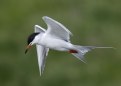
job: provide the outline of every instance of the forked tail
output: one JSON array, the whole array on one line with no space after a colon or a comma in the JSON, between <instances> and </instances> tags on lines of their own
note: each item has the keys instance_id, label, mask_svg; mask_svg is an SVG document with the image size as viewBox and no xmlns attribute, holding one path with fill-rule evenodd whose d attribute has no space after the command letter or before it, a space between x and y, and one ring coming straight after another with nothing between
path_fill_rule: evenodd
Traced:
<instances>
[{"instance_id":1,"label":"forked tail","mask_svg":"<svg viewBox=\"0 0 121 86\"><path fill-rule=\"evenodd\" d=\"M70 52L70 53L83 62L86 63L84 60L84 56L87 52L93 50L91 49L100 48L114 48L112 47L103 47L89 46L82 46L74 45L74 49L68 51Z\"/></svg>"}]
</instances>

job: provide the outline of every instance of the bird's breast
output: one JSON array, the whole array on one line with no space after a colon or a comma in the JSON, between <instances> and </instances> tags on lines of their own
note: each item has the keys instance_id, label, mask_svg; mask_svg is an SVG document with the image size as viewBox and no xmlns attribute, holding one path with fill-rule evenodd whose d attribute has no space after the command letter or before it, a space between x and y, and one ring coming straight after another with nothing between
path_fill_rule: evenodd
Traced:
<instances>
[{"instance_id":1,"label":"bird's breast","mask_svg":"<svg viewBox=\"0 0 121 86\"><path fill-rule=\"evenodd\" d=\"M69 43L65 41L60 39L49 36L45 36L44 38L44 35L40 41L40 44L51 49L64 51L67 50L68 44Z\"/></svg>"}]
</instances>

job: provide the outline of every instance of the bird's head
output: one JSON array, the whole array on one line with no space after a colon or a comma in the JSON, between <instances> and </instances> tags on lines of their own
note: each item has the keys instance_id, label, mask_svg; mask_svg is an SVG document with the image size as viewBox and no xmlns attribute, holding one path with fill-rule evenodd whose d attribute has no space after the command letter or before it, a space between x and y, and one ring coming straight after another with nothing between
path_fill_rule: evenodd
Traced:
<instances>
[{"instance_id":1,"label":"bird's head","mask_svg":"<svg viewBox=\"0 0 121 86\"><path fill-rule=\"evenodd\" d=\"M33 33L29 35L27 41L27 46L25 51L25 55L28 51L32 46L32 45L37 43L37 39L36 41L37 37L36 36L40 33Z\"/></svg>"}]
</instances>

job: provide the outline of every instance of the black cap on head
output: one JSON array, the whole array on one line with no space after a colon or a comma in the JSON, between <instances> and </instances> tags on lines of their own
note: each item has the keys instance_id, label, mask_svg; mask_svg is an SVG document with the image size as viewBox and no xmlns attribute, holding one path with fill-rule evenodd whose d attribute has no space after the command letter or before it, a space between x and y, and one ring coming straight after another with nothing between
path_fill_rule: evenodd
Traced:
<instances>
[{"instance_id":1,"label":"black cap on head","mask_svg":"<svg viewBox=\"0 0 121 86\"><path fill-rule=\"evenodd\" d=\"M39 34L40 33L32 33L28 38L27 43L28 45L34 40L35 36Z\"/></svg>"}]
</instances>

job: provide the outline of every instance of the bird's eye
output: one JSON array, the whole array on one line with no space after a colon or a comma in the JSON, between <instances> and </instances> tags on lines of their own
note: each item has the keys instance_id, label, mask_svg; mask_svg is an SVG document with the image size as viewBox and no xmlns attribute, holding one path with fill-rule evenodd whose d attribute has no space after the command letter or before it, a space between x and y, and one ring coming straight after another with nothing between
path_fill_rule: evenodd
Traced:
<instances>
[{"instance_id":1,"label":"bird's eye","mask_svg":"<svg viewBox=\"0 0 121 86\"><path fill-rule=\"evenodd\" d=\"M34 40L35 36L39 34L40 33L32 33L28 38L27 43L28 45Z\"/></svg>"}]
</instances>

